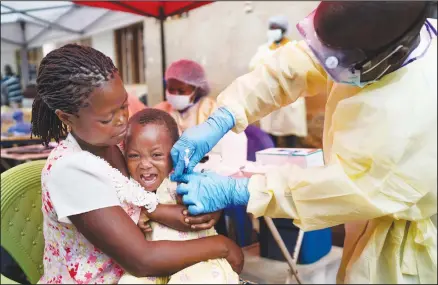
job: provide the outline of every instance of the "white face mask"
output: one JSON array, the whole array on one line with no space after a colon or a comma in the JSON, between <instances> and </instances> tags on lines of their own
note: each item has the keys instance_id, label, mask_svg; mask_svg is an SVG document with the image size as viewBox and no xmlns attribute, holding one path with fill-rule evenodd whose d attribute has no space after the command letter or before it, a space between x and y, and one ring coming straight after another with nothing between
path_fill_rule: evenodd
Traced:
<instances>
[{"instance_id":1,"label":"white face mask","mask_svg":"<svg viewBox=\"0 0 438 285\"><path fill-rule=\"evenodd\" d=\"M167 90L166 93L166 99L169 104L176 110L180 111L185 109L193 105L190 101L195 92L189 95L178 95L170 94Z\"/></svg>"},{"instance_id":2,"label":"white face mask","mask_svg":"<svg viewBox=\"0 0 438 285\"><path fill-rule=\"evenodd\" d=\"M274 30L268 30L267 34L268 40L271 43L280 41L282 38L282 30L280 29L276 29Z\"/></svg>"}]
</instances>

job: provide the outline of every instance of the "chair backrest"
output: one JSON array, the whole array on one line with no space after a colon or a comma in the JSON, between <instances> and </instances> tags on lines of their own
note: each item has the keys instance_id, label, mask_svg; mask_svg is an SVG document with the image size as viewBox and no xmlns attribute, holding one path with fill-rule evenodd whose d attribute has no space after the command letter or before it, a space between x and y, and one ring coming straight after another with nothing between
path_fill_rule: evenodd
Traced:
<instances>
[{"instance_id":1,"label":"chair backrest","mask_svg":"<svg viewBox=\"0 0 438 285\"><path fill-rule=\"evenodd\" d=\"M250 161L256 161L255 153L258 151L274 147L274 143L272 139L269 135L259 128L256 126L250 125L246 128L245 132L248 141L247 156L247 160Z\"/></svg>"},{"instance_id":2,"label":"chair backrest","mask_svg":"<svg viewBox=\"0 0 438 285\"><path fill-rule=\"evenodd\" d=\"M1 275L0 284L21 284L14 281L3 275Z\"/></svg>"},{"instance_id":3,"label":"chair backrest","mask_svg":"<svg viewBox=\"0 0 438 285\"><path fill-rule=\"evenodd\" d=\"M14 259L26 275L31 284L36 284L43 273L43 259L44 241L42 228L43 226L43 217L41 209L41 173L46 161L40 160L21 164L6 171L1 174L1 245Z\"/></svg>"}]
</instances>

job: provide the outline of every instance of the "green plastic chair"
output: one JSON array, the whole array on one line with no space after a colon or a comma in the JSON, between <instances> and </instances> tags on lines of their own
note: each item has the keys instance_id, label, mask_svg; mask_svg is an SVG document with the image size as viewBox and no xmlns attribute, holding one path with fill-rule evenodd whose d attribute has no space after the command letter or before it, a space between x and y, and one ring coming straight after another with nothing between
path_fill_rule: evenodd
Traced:
<instances>
[{"instance_id":1,"label":"green plastic chair","mask_svg":"<svg viewBox=\"0 0 438 285\"><path fill-rule=\"evenodd\" d=\"M36 284L39 280L43 273L43 259L44 241L42 229L43 225L42 205L41 196L41 173L46 161L44 160L39 160L21 164L6 171L1 174L1 245L13 258L21 268L31 284ZM4 279L2 275L2 285Z\"/></svg>"},{"instance_id":2,"label":"green plastic chair","mask_svg":"<svg viewBox=\"0 0 438 285\"><path fill-rule=\"evenodd\" d=\"M12 168L1 174L1 245L14 259L22 269L31 284L36 284L39 280L43 273L43 262L44 240L42 229L43 219L41 208L42 207L41 194L41 172L46 162L45 160L39 160L25 163ZM1 280L0 284L20 284L11 280L5 276L1 275ZM256 284L241 279L240 284Z\"/></svg>"}]
</instances>

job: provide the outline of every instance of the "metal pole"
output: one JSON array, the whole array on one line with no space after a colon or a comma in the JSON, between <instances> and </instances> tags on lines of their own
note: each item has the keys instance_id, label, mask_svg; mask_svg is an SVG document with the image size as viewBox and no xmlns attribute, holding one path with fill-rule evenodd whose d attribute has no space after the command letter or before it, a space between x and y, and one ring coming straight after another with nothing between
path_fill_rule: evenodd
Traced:
<instances>
[{"instance_id":1,"label":"metal pole","mask_svg":"<svg viewBox=\"0 0 438 285\"><path fill-rule=\"evenodd\" d=\"M23 47L22 46L20 50L21 64L21 77L22 83L25 88L29 82L29 70L28 55L27 50L28 52L26 41L25 31L26 29L26 25L25 21L21 21L20 24L22 35L23 43L25 43Z\"/></svg>"},{"instance_id":2,"label":"metal pole","mask_svg":"<svg viewBox=\"0 0 438 285\"><path fill-rule=\"evenodd\" d=\"M296 264L289 252L285 244L272 219L268 217L264 217L266 223L271 232L281 251L286 259L287 262L290 268L291 273L295 278L298 284L303 284L299 277L298 278L298 273L295 267Z\"/></svg>"},{"instance_id":3,"label":"metal pole","mask_svg":"<svg viewBox=\"0 0 438 285\"><path fill-rule=\"evenodd\" d=\"M161 53L162 73L162 92L163 100L165 100L165 81L166 61L165 39L165 35L164 24L165 18L164 9L161 5L160 10L160 26L161 46Z\"/></svg>"}]
</instances>

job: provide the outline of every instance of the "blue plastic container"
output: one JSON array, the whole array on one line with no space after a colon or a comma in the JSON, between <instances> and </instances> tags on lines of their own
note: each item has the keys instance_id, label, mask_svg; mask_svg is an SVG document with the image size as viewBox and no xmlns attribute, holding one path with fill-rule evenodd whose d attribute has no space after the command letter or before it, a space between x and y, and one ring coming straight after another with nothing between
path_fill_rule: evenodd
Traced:
<instances>
[{"instance_id":1,"label":"blue plastic container","mask_svg":"<svg viewBox=\"0 0 438 285\"><path fill-rule=\"evenodd\" d=\"M330 227L326 229L318 230L304 233L304 235L302 243L298 260L298 264L309 264L313 263L317 261L329 253L331 249L332 245L332 231Z\"/></svg>"},{"instance_id":2,"label":"blue plastic container","mask_svg":"<svg viewBox=\"0 0 438 285\"><path fill-rule=\"evenodd\" d=\"M332 232L331 227L327 229L307 232L304 235L298 259L298 264L310 264L319 260L330 252L332 245ZM263 218L260 218L260 233L259 237L260 245L260 255L265 258L282 261L287 261L284 257ZM289 252L293 256L297 239L298 239L299 229L294 225L292 220L288 219L272 219L277 228Z\"/></svg>"}]
</instances>

